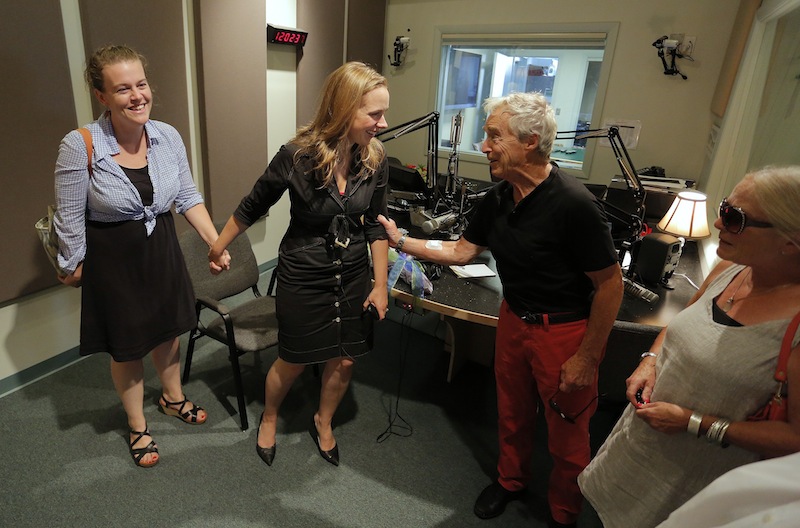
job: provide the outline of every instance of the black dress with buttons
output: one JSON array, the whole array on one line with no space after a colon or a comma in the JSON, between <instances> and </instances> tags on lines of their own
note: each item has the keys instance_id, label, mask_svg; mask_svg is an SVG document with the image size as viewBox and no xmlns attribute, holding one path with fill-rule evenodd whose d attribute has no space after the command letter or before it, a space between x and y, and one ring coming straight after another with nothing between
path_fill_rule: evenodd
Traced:
<instances>
[{"instance_id":1,"label":"black dress with buttons","mask_svg":"<svg viewBox=\"0 0 800 528\"><path fill-rule=\"evenodd\" d=\"M288 188L291 203L290 224L280 244L277 271L276 306L279 329L279 357L290 363L301 364L319 363L338 357L357 357L371 351L373 319L363 309L363 304L372 288L368 244L388 237L377 219L378 214L387 215L386 187L388 179L388 168L385 160L376 174L366 178L355 178L362 166L356 158L351 166L345 192L341 196L334 184L321 188L314 161L310 156L293 157L298 147L290 144L282 147L234 213L236 219L248 226L264 216Z\"/></svg>"}]
</instances>

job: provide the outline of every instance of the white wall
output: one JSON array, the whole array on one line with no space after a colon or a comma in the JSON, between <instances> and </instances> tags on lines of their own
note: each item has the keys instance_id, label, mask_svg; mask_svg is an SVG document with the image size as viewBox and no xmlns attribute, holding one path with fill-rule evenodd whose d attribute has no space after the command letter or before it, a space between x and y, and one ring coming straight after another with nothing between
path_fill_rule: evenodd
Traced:
<instances>
[{"instance_id":1,"label":"white wall","mask_svg":"<svg viewBox=\"0 0 800 528\"><path fill-rule=\"evenodd\" d=\"M290 46L267 46L266 92L267 100L267 149L269 160L284 143L294 135L296 119L296 50ZM289 200L288 193L271 208L268 216L250 227L247 232L252 244L258 262L263 263L277 258L279 243L289 223ZM296 27L296 0L266 1L266 22L286 27Z\"/></svg>"},{"instance_id":2,"label":"white wall","mask_svg":"<svg viewBox=\"0 0 800 528\"><path fill-rule=\"evenodd\" d=\"M76 348L79 344L80 290L61 286L57 286L0 307L0 382L28 368ZM268 49L266 79L267 87L267 113L264 117L268 128L268 149L270 156L293 135L295 128L295 55L294 48ZM277 258L278 244L288 224L289 213L288 200L285 196L270 212L268 217L258 222L247 231L260 264ZM296 20L296 0L265 0L267 4L267 19L273 23L293 27ZM77 14L77 0L61 0L65 21L65 38L78 50L82 50L80 20ZM91 121L91 109L87 104L83 86L78 82L76 105L80 122ZM71 55L71 68L82 71L84 58L81 51ZM189 2L185 0L187 21L192 16ZM191 152L199 152L199 147L194 145ZM192 39L191 31L187 31L187 40ZM186 26L189 30L193 25L187 22ZM188 143L192 138L184 138Z\"/></svg>"},{"instance_id":3,"label":"white wall","mask_svg":"<svg viewBox=\"0 0 800 528\"><path fill-rule=\"evenodd\" d=\"M503 26L521 29L544 25L616 22L620 24L605 103L600 118L640 120L642 124L638 147L630 153L637 168L653 165L664 166L669 176L681 178L698 178L705 162L705 147L712 120L709 108L738 6L730 0L674 0L670 2L563 0L558 2L541 0L494 0L490 5L481 0L388 0L385 49L390 49L396 35L408 36L411 40L405 63L397 69L384 62L384 72L389 80L392 103L387 118L390 126L422 116L434 109L439 43L433 41L439 28L479 27L488 33ZM652 43L659 37L670 32L696 36L695 62L679 61L679 67L689 78L685 81L677 76L666 76ZM386 145L390 153L407 163L418 163L424 158L425 134L417 131ZM598 147L590 174L590 182L607 183L620 171L609 147ZM459 166L460 175L485 179L487 168L462 162Z\"/></svg>"},{"instance_id":4,"label":"white wall","mask_svg":"<svg viewBox=\"0 0 800 528\"><path fill-rule=\"evenodd\" d=\"M705 189L712 207L730 192L748 170L755 167L750 164L756 131L762 110L762 96L773 58L773 45L776 34L776 26L780 18L800 9L800 0L764 0L758 10L741 62L715 146L711 162L708 167L708 184ZM718 232L714 232L711 237L702 241L701 250L702 263L710 267L717 261ZM783 161L758 157L762 164ZM793 135L785 138L786 143L794 145ZM779 62L775 67L782 68Z\"/></svg>"}]
</instances>

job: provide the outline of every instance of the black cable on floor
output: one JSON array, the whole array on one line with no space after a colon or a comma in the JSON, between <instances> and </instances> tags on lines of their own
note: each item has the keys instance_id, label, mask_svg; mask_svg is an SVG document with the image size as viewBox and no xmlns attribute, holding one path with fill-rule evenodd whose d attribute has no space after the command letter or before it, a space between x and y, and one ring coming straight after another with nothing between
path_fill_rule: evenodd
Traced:
<instances>
[{"instance_id":1,"label":"black cable on floor","mask_svg":"<svg viewBox=\"0 0 800 528\"><path fill-rule=\"evenodd\" d=\"M405 367L410 340L410 322L413 315L413 311L408 311L403 315L400 326L399 349L399 363L397 388L393 410L391 399L389 402L389 407L387 410L388 426L382 433L377 436L376 442L381 443L391 436L410 437L413 433L413 428L410 423L403 418L399 413L400 396Z\"/></svg>"}]
</instances>

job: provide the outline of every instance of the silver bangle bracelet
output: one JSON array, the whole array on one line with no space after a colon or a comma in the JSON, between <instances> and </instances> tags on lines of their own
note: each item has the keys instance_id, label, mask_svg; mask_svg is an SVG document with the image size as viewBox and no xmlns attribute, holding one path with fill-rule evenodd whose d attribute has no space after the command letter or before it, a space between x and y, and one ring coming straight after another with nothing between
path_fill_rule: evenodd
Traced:
<instances>
[{"instance_id":1,"label":"silver bangle bracelet","mask_svg":"<svg viewBox=\"0 0 800 528\"><path fill-rule=\"evenodd\" d=\"M687 432L695 437L700 437L700 429L703 415L695 411L692 414L689 420L687 427Z\"/></svg>"},{"instance_id":2,"label":"silver bangle bracelet","mask_svg":"<svg viewBox=\"0 0 800 528\"><path fill-rule=\"evenodd\" d=\"M706 433L706 438L709 443L714 443L716 437L717 431L720 425L720 421L716 420L710 425Z\"/></svg>"},{"instance_id":3,"label":"silver bangle bracelet","mask_svg":"<svg viewBox=\"0 0 800 528\"><path fill-rule=\"evenodd\" d=\"M730 444L724 441L724 437L731 422L729 420L725 420L719 431L718 436L718 442L722 448L727 448Z\"/></svg>"},{"instance_id":4,"label":"silver bangle bracelet","mask_svg":"<svg viewBox=\"0 0 800 528\"><path fill-rule=\"evenodd\" d=\"M730 424L730 420L720 419L713 421L706 434L706 438L709 443L716 443L726 448L729 444L724 443L723 439L728 427Z\"/></svg>"},{"instance_id":5,"label":"silver bangle bracelet","mask_svg":"<svg viewBox=\"0 0 800 528\"><path fill-rule=\"evenodd\" d=\"M395 246L397 251L401 251L404 244L407 238L407 234L403 234L398 241Z\"/></svg>"}]
</instances>

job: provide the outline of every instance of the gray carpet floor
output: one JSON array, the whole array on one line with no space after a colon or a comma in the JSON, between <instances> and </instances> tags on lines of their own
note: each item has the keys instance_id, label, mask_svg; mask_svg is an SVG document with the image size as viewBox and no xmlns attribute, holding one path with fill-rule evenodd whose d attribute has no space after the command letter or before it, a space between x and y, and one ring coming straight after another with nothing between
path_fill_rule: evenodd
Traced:
<instances>
[{"instance_id":1,"label":"gray carpet floor","mask_svg":"<svg viewBox=\"0 0 800 528\"><path fill-rule=\"evenodd\" d=\"M494 382L491 369L468 362L451 383L446 382L447 358L440 341L402 325L406 316L376 325L375 351L357 362L354 379L335 419L335 432L343 463L337 468L323 461L306 429L318 402L319 382L310 368L299 378L282 405L275 463L269 468L255 455L256 428L263 405L263 379L277 352L273 349L241 359L251 429L241 432L229 364L223 347L208 340L200 340L185 393L209 412L207 424L189 426L156 410L159 387L152 365L146 362L146 418L160 449L161 461L152 469L135 468L126 448L126 419L110 380L108 356L90 356L0 399L2 442L0 527L105 527L109 526L230 527L467 527L471 526L538 527L546 526L546 477L551 463L545 449L546 433L541 426L535 463L537 478L524 499L510 504L503 516L484 522L471 513L476 496L494 478L497 452ZM588 507L580 521L581 528L600 526Z\"/></svg>"}]
</instances>

